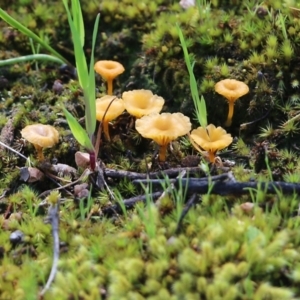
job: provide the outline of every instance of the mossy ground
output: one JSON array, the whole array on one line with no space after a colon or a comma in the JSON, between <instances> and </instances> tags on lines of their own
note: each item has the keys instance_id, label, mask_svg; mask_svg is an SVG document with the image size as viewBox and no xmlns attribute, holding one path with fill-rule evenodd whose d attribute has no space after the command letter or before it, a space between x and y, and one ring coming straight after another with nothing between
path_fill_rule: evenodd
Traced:
<instances>
[{"instance_id":1,"label":"mossy ground","mask_svg":"<svg viewBox=\"0 0 300 300\"><path fill-rule=\"evenodd\" d=\"M300 266L299 195L268 194L260 188L242 196L203 195L177 228L184 204L190 196L189 191L173 190L166 184L169 191L155 206L148 197L146 206L140 202L133 209L119 213L106 214L107 209L122 200L147 193L127 177L119 178L105 177L114 198L106 188L102 189L96 174L90 178L81 178L92 190L91 196L81 200L74 196L75 192L72 186L60 191L60 259L55 280L45 295L45 299L257 299L300 299ZM215 82L225 78L233 78L247 82L251 92L237 102L232 126L226 130L235 138L233 145L220 154L223 160L236 163L231 169L237 181L282 181L298 183L300 176L299 142L300 130L297 118L293 119L300 111L299 37L300 19L297 10L291 10L297 3L277 1L212 1L211 7L182 9L176 1L119 1L103 0L100 5L97 1L81 1L87 28L91 28L96 14L100 10L101 18L96 59L117 59L125 65L126 71L116 83L115 93L119 95L126 90L142 88L149 89L167 99L164 111L181 111L193 118L193 107L189 89L189 82L175 24L179 22L189 43L189 49L196 61L194 70L201 92L206 98L209 122L221 127L226 120L227 102L213 90ZM32 164L49 175L44 180L31 183L20 181L21 168L25 166L25 160L6 149L0 149L0 299L37 299L47 280L52 265L53 243L50 224L46 222L49 206L45 192L78 179L84 170L79 169L76 174L54 170L52 165L58 162L76 168L74 155L80 148L69 129L61 109L61 103L84 124L84 104L82 94L72 69L44 63L27 63L0 68L0 116L1 140L32 160ZM136 133L133 119L125 113L110 128L112 143L102 142L99 155L106 168L143 173L163 169L187 166L194 160L189 156L197 154L187 139L183 138L173 143L164 166L159 165L155 159L156 146ZM20 0L0 5L25 25L44 37L73 64L74 60L66 15L61 1ZM47 162L37 163L33 146L21 139L20 131L26 124L39 123L55 125L60 133L60 142L56 147L44 151ZM28 39L1 22L0 55L2 59L32 53ZM103 83L97 78L98 96L106 92ZM229 167L213 171L212 175L227 172ZM91 35L88 31L86 52L89 53ZM197 176L202 177L204 173L199 171ZM193 121L194 128L200 126Z\"/></svg>"}]
</instances>

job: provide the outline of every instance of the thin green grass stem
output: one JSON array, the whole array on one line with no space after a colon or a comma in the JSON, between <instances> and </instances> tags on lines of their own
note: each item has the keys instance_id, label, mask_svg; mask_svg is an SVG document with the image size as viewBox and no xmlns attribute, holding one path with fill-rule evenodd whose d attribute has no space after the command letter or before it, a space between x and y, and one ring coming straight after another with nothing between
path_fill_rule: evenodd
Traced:
<instances>
[{"instance_id":1,"label":"thin green grass stem","mask_svg":"<svg viewBox=\"0 0 300 300\"><path fill-rule=\"evenodd\" d=\"M200 100L199 95L196 79L193 70L195 63L195 61L191 62L191 60L187 47L187 42L184 37L183 33L178 24L176 24L177 30L184 55L185 62L187 67L190 79L190 87L195 109L196 117L201 126L205 128L207 125L207 115L206 104L203 96L202 95Z\"/></svg>"},{"instance_id":2,"label":"thin green grass stem","mask_svg":"<svg viewBox=\"0 0 300 300\"><path fill-rule=\"evenodd\" d=\"M7 23L11 26L30 38L39 44L45 49L51 53L54 56L64 63L69 64L69 62L61 55L56 51L53 48L37 35L29 29L27 28L15 19L12 17L2 9L0 9L0 18L1 18Z\"/></svg>"},{"instance_id":3,"label":"thin green grass stem","mask_svg":"<svg viewBox=\"0 0 300 300\"><path fill-rule=\"evenodd\" d=\"M51 55L43 54L31 54L33 55L29 55L12 58L4 60L0 60L0 67L3 66L11 65L15 64L22 63L29 61L35 61L33 60L40 61L45 61L52 62L60 64L64 64L65 62L59 58Z\"/></svg>"}]
</instances>

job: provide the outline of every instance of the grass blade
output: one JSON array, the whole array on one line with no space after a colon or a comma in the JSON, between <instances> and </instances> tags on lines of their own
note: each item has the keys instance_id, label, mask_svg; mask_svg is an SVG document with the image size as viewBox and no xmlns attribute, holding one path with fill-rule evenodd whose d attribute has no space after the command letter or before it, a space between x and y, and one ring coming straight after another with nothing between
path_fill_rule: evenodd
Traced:
<instances>
[{"instance_id":1,"label":"grass blade","mask_svg":"<svg viewBox=\"0 0 300 300\"><path fill-rule=\"evenodd\" d=\"M179 37L182 48L183 49L184 57L189 74L190 78L190 85L192 97L194 103L196 114L197 119L202 127L206 127L207 125L207 114L206 105L203 95L200 100L199 95L196 79L193 72L194 62L192 64L191 62L186 43L182 32L178 24L176 24Z\"/></svg>"},{"instance_id":2,"label":"grass blade","mask_svg":"<svg viewBox=\"0 0 300 300\"><path fill-rule=\"evenodd\" d=\"M89 81L88 79L89 85L87 91L87 95L85 95L86 99L85 107L86 121L86 126L88 134L91 135L94 133L96 125L96 104L95 100L96 96L95 89L95 81L94 60L94 52L97 36L98 28L99 26L100 14L98 14L95 21L94 25L92 41L92 48L90 61L89 74Z\"/></svg>"},{"instance_id":3,"label":"grass blade","mask_svg":"<svg viewBox=\"0 0 300 300\"><path fill-rule=\"evenodd\" d=\"M90 139L86 132L81 126L75 118L64 108L63 109L64 113L66 117L67 121L72 133L77 141L90 152L94 152L94 148Z\"/></svg>"},{"instance_id":4,"label":"grass blade","mask_svg":"<svg viewBox=\"0 0 300 300\"><path fill-rule=\"evenodd\" d=\"M67 64L69 64L69 62L62 56L49 45L42 40L39 36L34 33L8 14L2 9L0 9L0 18L2 18L5 22L33 40L38 43L51 53L53 55L58 58L62 61Z\"/></svg>"},{"instance_id":5,"label":"grass blade","mask_svg":"<svg viewBox=\"0 0 300 300\"><path fill-rule=\"evenodd\" d=\"M59 58L51 55L43 54L32 54L34 55L29 55L18 57L8 59L4 60L0 60L0 67L3 66L15 64L33 60L39 60L53 62L60 64L61 64L65 63Z\"/></svg>"}]
</instances>

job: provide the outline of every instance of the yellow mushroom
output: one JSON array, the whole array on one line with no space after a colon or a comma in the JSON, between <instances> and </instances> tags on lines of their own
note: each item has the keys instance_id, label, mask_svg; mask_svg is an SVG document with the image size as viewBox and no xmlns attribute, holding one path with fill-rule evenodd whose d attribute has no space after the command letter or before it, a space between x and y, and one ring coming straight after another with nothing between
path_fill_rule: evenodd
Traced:
<instances>
[{"instance_id":1,"label":"yellow mushroom","mask_svg":"<svg viewBox=\"0 0 300 300\"><path fill-rule=\"evenodd\" d=\"M107 95L100 98L96 99L96 118L97 120L102 122L103 129L105 136L108 141L110 141L110 138L108 126L109 122L113 120L123 113L125 109L123 100L114 96Z\"/></svg>"},{"instance_id":2,"label":"yellow mushroom","mask_svg":"<svg viewBox=\"0 0 300 300\"><path fill-rule=\"evenodd\" d=\"M151 114L152 113L159 113L162 109L165 101L161 96L153 95L152 91L148 90L141 89L139 90L134 90L125 92L122 94L122 98L124 101L125 108L128 112L128 113L137 118L141 118L142 116Z\"/></svg>"},{"instance_id":3,"label":"yellow mushroom","mask_svg":"<svg viewBox=\"0 0 300 300\"><path fill-rule=\"evenodd\" d=\"M141 118L136 120L136 129L143 137L148 138L153 140L160 146L159 153L159 160L162 162L166 160L166 152L168 144L172 141L176 139L180 136L187 134L191 129L191 123L189 118L185 116L181 113L164 113L160 114L154 113L150 115L146 115Z\"/></svg>"},{"instance_id":4,"label":"yellow mushroom","mask_svg":"<svg viewBox=\"0 0 300 300\"><path fill-rule=\"evenodd\" d=\"M59 140L59 134L58 132L53 126L40 124L32 124L34 125L29 125L22 129L21 132L22 137L31 143L32 143L36 150L38 155L38 160L44 160L43 149L44 148L50 148L54 146Z\"/></svg>"},{"instance_id":5,"label":"yellow mushroom","mask_svg":"<svg viewBox=\"0 0 300 300\"><path fill-rule=\"evenodd\" d=\"M233 139L231 135L226 132L222 127L216 127L212 123L205 128L203 127L199 127L191 132L190 137L192 139L192 143L198 151L203 152L196 146L200 147L208 153L208 158L211 163L215 163L215 156L217 151L223 149L231 144ZM194 141L197 145L193 143Z\"/></svg>"},{"instance_id":6,"label":"yellow mushroom","mask_svg":"<svg viewBox=\"0 0 300 300\"><path fill-rule=\"evenodd\" d=\"M105 80L107 81L107 94L112 96L113 92L113 81L118 75L122 74L125 70L122 64L116 61L108 60L101 60L97 62L96 62L94 66L94 70Z\"/></svg>"},{"instance_id":7,"label":"yellow mushroom","mask_svg":"<svg viewBox=\"0 0 300 300\"><path fill-rule=\"evenodd\" d=\"M235 101L241 97L249 92L249 87L243 82L233 79L226 79L218 82L215 86L215 91L220 94L224 96L228 101L229 105L229 108L227 120L225 123L225 126L228 127L230 126L232 122L232 118L234 109L234 105Z\"/></svg>"}]
</instances>

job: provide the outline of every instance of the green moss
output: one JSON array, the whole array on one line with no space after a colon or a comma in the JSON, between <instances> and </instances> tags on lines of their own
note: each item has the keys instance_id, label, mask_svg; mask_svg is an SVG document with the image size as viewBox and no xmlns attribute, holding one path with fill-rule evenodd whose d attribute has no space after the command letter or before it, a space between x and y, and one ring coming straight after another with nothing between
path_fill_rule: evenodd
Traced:
<instances>
[{"instance_id":1,"label":"green moss","mask_svg":"<svg viewBox=\"0 0 300 300\"><path fill-rule=\"evenodd\" d=\"M105 178L113 193L93 190L90 200L74 200L71 186L61 192L59 236L61 241L60 259L55 280L44 299L180 299L293 299L299 297L300 249L299 222L297 218L298 202L297 195L283 195L280 191L272 196L259 188L244 196L203 195L199 204L191 209L182 222L179 235L174 235L184 198L180 191L164 196L155 206L150 198L146 207L141 203L125 215L115 214L112 218L102 215L106 208L125 198L146 193L127 179ZM165 111L186 110L192 117L194 112L191 100L188 77L175 25L179 23L188 42L190 54L195 60L194 70L200 92L204 94L207 103L209 123L223 125L228 107L225 99L214 93L214 84L222 79L229 77L244 81L250 86L250 94L236 102L233 126L227 129L236 139L229 156L237 164L230 169L237 181L281 179L292 182L299 182L300 162L294 143L300 137L297 122L291 119L299 112L299 72L297 64L300 22L278 1L269 1L264 15L258 15L256 3L240 1L211 1L211 8L203 7L200 14L196 8L184 10L170 1L118 1L104 0L101 4L101 26L96 57L120 60L125 63L127 71L118 82L117 93L133 88L149 88L166 98ZM44 223L48 205L42 192L57 187L47 178L44 182L19 184L19 169L25 163L18 157L1 150L0 248L0 298L36 298L47 280L52 262L52 246L51 225ZM23 66L15 66L2 73L14 83L3 94L1 128L12 118L14 139L18 138L24 125L38 122L55 124L61 135L60 145L54 150L47 149L47 157L74 165L74 152L80 148L67 128L60 108L61 102L80 120L84 115L83 100L76 81L65 84L61 96L51 92L51 83L59 76L55 71L37 72ZM23 6L12 3L11 13L28 26L52 41L65 55L71 44L63 7L53 0L50 5L36 1L19 1ZM121 135L116 129L112 143L101 143L100 156L106 166L123 170L149 172L149 167L163 169L152 158L155 145L142 140L135 133L127 134L127 122ZM173 158L169 165L179 166L183 158L192 152L190 143L183 140L172 145ZM86 25L89 29L99 8L96 3L82 1ZM29 52L28 40L17 33L13 41L21 54ZM20 230L24 233L23 242L12 246L9 239L13 230ZM274 9L280 9L287 29L287 39L276 14ZM34 149L19 142L20 152L30 156ZM8 49L14 45L4 33L0 41ZM248 213L240 206L246 202L254 205ZM133 150L133 158L124 157L127 149ZM91 36L87 33L87 53ZM47 92L42 89L45 83L49 84ZM60 194L50 194L57 200ZM59 181L51 172L52 179ZM41 70L48 67L41 64Z\"/></svg>"}]
</instances>

